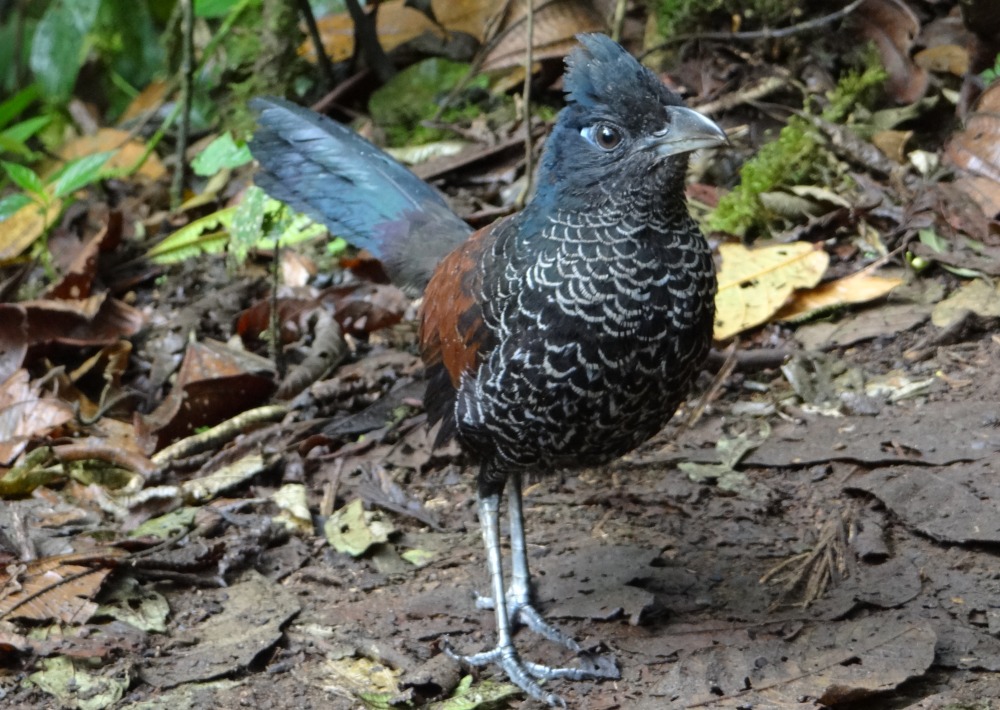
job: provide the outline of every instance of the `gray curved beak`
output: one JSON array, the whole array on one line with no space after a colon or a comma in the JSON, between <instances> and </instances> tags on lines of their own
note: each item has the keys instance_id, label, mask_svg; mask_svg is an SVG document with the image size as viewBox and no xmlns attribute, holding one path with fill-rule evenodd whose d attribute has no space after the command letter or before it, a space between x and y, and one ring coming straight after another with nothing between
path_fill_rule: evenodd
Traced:
<instances>
[{"instance_id":1,"label":"gray curved beak","mask_svg":"<svg viewBox=\"0 0 1000 710\"><path fill-rule=\"evenodd\" d=\"M666 109L668 122L665 128L647 139L649 148L653 149L659 157L664 157L686 153L702 148L713 147L729 143L726 134L714 121L689 108L669 105Z\"/></svg>"}]
</instances>

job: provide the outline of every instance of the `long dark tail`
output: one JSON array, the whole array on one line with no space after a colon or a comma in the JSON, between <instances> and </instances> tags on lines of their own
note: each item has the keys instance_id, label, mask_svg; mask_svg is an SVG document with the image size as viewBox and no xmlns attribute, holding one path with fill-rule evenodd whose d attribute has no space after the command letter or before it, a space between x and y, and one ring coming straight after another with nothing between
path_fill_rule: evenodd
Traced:
<instances>
[{"instance_id":1,"label":"long dark tail","mask_svg":"<svg viewBox=\"0 0 1000 710\"><path fill-rule=\"evenodd\" d=\"M254 180L266 193L327 226L331 233L373 253L385 266L394 282L411 289L423 290L440 260L468 237L472 229L452 212L438 192L391 157L347 127L310 110L278 98L264 97L251 100L250 107L258 113L258 129L249 147L261 167Z\"/></svg>"}]
</instances>

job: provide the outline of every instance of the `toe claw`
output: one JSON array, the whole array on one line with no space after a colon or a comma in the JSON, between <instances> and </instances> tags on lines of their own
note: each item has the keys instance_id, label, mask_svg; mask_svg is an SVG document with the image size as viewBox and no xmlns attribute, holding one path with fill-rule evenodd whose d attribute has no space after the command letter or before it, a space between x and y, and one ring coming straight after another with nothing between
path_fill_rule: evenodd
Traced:
<instances>
[{"instance_id":1,"label":"toe claw","mask_svg":"<svg viewBox=\"0 0 1000 710\"><path fill-rule=\"evenodd\" d=\"M620 675L614 660L610 661L610 671L608 664L598 664L591 661L593 669L575 668L558 668L523 660L518 655L513 647L498 646L490 650L470 655L463 655L456 652L447 641L442 641L442 650L450 657L460 662L477 667L493 663L500 666L510 681L528 695L550 706L566 707L565 700L557 694L544 692L539 684L555 679L576 681L587 680L618 679Z\"/></svg>"}]
</instances>

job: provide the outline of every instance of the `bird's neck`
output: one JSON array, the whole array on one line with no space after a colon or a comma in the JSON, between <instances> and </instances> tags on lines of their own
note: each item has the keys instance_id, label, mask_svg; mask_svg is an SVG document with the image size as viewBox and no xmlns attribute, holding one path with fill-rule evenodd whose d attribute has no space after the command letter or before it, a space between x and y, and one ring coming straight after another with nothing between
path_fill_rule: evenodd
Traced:
<instances>
[{"instance_id":1,"label":"bird's neck","mask_svg":"<svg viewBox=\"0 0 1000 710\"><path fill-rule=\"evenodd\" d=\"M572 214L595 223L609 224L653 222L663 228L686 226L690 220L684 196L684 178L682 174L650 175L647 180L631 180L625 188L619 185L598 183L585 185L549 182L540 183L534 198L525 208L523 218L526 223L538 225L560 219L562 215Z\"/></svg>"}]
</instances>

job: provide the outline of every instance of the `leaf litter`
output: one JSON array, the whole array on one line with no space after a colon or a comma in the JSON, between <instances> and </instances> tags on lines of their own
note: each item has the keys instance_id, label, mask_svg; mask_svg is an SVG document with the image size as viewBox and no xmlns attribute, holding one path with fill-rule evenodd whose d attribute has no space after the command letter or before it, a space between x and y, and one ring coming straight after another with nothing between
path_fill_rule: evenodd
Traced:
<instances>
[{"instance_id":1,"label":"leaf litter","mask_svg":"<svg viewBox=\"0 0 1000 710\"><path fill-rule=\"evenodd\" d=\"M51 198L0 223L0 255L13 259L56 223L48 244L59 276L48 289L23 290L25 270L0 273L0 478L3 572L0 605L1 693L20 707L112 707L281 705L472 707L527 707L506 684L467 675L440 650L445 639L470 650L482 646L490 625L473 607L482 584L471 482L451 450L433 451L423 424L419 359L413 353L412 304L359 258L345 283L312 283L331 261L303 241L294 260L275 252L276 239L247 245L250 262L236 278L208 253L245 225L221 203L229 173L170 216L154 195L164 167L154 159L121 190L121 212L107 210L99 196L68 200L94 172L24 181ZM867 117L862 106L844 124L813 121L835 170L826 186L791 181L760 198L779 217L778 242L745 248L722 235L722 337L739 337L748 350L771 348L799 352L780 369L737 368L711 395L696 424L672 426L663 439L604 469L540 481L527 491L530 551L542 607L590 649L611 650L623 675L621 683L560 688L573 705L597 708L871 706L889 698L898 707L935 707L1000 697L1000 599L991 575L996 471L1000 466L996 317L997 234L995 81L968 105L965 126L939 138L956 181L940 183L928 123L948 109L960 73L974 71L967 30L913 11L913 2L864 2L851 25L872 40L889 73L888 96L899 105ZM494 170L476 212L482 220L508 208L493 203L512 164L504 137L495 148L476 146L420 172L457 185L461 169ZM561 57L572 36L595 22L589 11L552 16L540 25L536 58ZM104 130L65 156L79 159L114 150L108 169L121 170L145 150L140 138ZM744 72L731 53L686 60L688 74L702 77L700 102L729 82L711 76L718 66ZM508 33L486 60L497 68L521 62L520 33ZM155 240L173 257L199 253L198 260L136 266L135 253L156 254ZM257 264L276 256L287 281L272 295ZM530 658L565 663L546 643L525 638ZM350 54L340 18L327 29L336 52ZM141 238L168 221L184 243ZM788 279L796 262L809 263L802 278ZM763 267L755 259L769 252L784 258ZM908 271L876 272L891 260ZM704 184L691 192L719 200ZM390 2L393 13L419 11Z\"/></svg>"}]
</instances>

